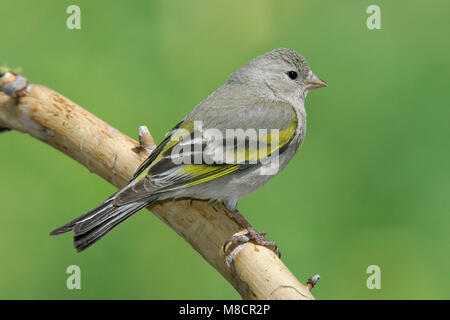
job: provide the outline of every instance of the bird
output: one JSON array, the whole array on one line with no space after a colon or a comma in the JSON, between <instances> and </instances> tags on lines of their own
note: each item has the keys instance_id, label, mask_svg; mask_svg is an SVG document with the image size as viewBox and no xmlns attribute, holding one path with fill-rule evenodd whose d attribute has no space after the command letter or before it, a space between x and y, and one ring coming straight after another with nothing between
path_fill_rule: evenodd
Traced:
<instances>
[{"instance_id":1,"label":"bird","mask_svg":"<svg viewBox=\"0 0 450 320\"><path fill-rule=\"evenodd\" d=\"M164 139L138 168L129 183L115 193L100 205L72 221L52 231L51 236L74 231L74 247L79 252L89 248L111 230L134 214L155 201L183 198L221 202L227 209L236 214L234 218L248 224L245 240L268 246L277 251L276 245L264 238L265 233L254 230L237 210L237 202L258 189L279 173L295 155L304 140L306 128L305 98L310 90L327 86L326 82L313 73L304 57L293 49L281 48L260 55L232 73L224 84L204 99L180 122L170 131ZM229 241L242 241L242 237L237 236Z\"/></svg>"}]
</instances>

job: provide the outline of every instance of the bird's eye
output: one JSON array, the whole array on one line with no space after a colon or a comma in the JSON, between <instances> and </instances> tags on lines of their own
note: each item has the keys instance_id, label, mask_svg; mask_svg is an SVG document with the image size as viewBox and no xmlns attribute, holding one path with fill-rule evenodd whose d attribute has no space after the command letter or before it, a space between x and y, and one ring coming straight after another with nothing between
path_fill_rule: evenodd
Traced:
<instances>
[{"instance_id":1,"label":"bird's eye","mask_svg":"<svg viewBox=\"0 0 450 320\"><path fill-rule=\"evenodd\" d=\"M290 79L294 80L296 79L298 75L297 72L293 71L288 71L287 74Z\"/></svg>"}]
</instances>

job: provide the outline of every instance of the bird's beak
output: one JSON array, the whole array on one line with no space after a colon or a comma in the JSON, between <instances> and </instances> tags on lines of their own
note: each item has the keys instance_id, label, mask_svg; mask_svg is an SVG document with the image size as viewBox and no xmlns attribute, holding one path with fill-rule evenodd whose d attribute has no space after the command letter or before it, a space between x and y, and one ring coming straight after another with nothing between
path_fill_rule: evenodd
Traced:
<instances>
[{"instance_id":1,"label":"bird's beak","mask_svg":"<svg viewBox=\"0 0 450 320\"><path fill-rule=\"evenodd\" d=\"M326 85L328 84L316 75L314 73L310 72L305 81L306 88L309 90L319 88L328 86Z\"/></svg>"}]
</instances>

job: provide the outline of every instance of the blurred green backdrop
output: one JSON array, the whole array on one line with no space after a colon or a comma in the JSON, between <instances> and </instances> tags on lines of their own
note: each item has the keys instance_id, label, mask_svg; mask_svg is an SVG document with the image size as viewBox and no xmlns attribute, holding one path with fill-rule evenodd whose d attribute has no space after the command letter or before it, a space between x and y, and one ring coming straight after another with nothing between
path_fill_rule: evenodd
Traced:
<instances>
[{"instance_id":1,"label":"blurred green backdrop","mask_svg":"<svg viewBox=\"0 0 450 320\"><path fill-rule=\"evenodd\" d=\"M23 67L23 73L31 82L45 85L63 94L127 134L136 138L138 125L146 124L158 141L202 99L226 81L229 74L255 56L278 47L294 48L305 56L315 73L327 81L330 87L312 93L307 97L308 125L307 138L300 152L286 170L256 193L240 202L239 207L256 228L265 231L281 248L284 262L301 281L318 272L322 277L313 294L320 299L450 298L449 219L450 202L449 151L450 117L448 82L450 71L449 16L450 2L446 1L228 1L46 1L2 1L0 63ZM234 289L183 240L151 214L144 212L135 216L83 254L75 254L70 235L53 239L47 232L98 205L115 189L63 154L23 134L11 132L0 135L0 171L2 178L0 189L0 298L81 299L218 299L239 298ZM82 290L66 289L66 267L72 264L80 265L82 274ZM366 26L366 9L371 3L381 6L382 29L370 31ZM68 30L66 9L72 3L81 7L82 30ZM368 290L366 268L374 264L381 267L381 290Z\"/></svg>"}]
</instances>

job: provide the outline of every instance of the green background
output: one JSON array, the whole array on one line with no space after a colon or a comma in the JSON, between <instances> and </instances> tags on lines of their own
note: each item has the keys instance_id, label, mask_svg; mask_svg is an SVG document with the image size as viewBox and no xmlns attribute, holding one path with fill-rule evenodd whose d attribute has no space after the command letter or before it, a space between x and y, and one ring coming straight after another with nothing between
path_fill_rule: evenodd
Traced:
<instances>
[{"instance_id":1,"label":"green background","mask_svg":"<svg viewBox=\"0 0 450 320\"><path fill-rule=\"evenodd\" d=\"M450 248L449 81L450 67L449 20L450 2L446 1L204 1L2 1L0 5L1 18L0 63L23 67L23 73L31 82L45 85L63 94L125 133L136 139L138 126L146 124L157 141L207 95L225 82L230 73L258 55L279 47L293 48L305 56L314 72L329 83L329 87L309 93L306 103L308 118L307 137L299 153L287 168L273 181L239 203L239 208L257 229L268 232L268 238L276 241L283 254L283 261L301 281L318 272L322 277L313 294L320 299L436 299L450 298ZM73 250L71 236L50 237L47 232L98 205L115 189L63 154L21 133L9 132L0 135L0 253L0 298L81 299L222 299L240 298L234 289L183 240L153 215L143 212L126 222L92 248L79 255ZM82 276L82 290L67 290L65 269L71 264L80 265ZM371 3L381 6L382 30L368 30L366 9ZM81 7L81 30L68 30L66 9L72 3ZM381 267L381 290L368 290L366 269L370 264Z\"/></svg>"}]
</instances>

